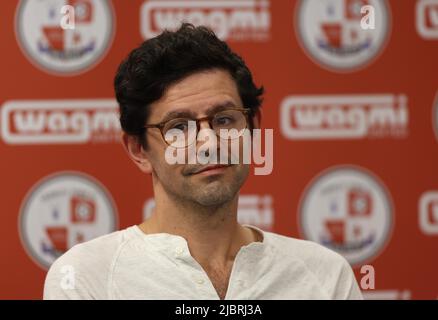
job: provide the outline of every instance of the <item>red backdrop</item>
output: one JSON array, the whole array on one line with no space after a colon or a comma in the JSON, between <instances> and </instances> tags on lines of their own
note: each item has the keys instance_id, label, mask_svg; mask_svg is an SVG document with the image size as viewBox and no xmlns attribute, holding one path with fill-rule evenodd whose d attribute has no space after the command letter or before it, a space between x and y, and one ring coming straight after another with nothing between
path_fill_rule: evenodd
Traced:
<instances>
[{"instance_id":1,"label":"red backdrop","mask_svg":"<svg viewBox=\"0 0 438 320\"><path fill-rule=\"evenodd\" d=\"M130 50L165 27L171 27L183 19L209 25L243 57L253 72L256 82L266 87L263 109L263 127L274 129L273 173L265 176L251 176L243 188L239 205L239 219L278 233L319 242L343 254L352 264L359 283L364 275L360 272L363 265L372 265L375 273L375 290L363 290L369 298L438 299L437 259L438 233L438 108L437 104L438 0L399 1L353 0L321 1L317 0L167 1L138 0L124 1L82 0L30 1L3 1L1 5L0 114L1 239L0 298L41 299L46 269L57 256L75 244L140 222L153 206L150 176L143 176L129 160L120 144L112 82L117 66ZM69 4L75 9L74 29L62 29L60 7Z\"/></svg>"}]
</instances>

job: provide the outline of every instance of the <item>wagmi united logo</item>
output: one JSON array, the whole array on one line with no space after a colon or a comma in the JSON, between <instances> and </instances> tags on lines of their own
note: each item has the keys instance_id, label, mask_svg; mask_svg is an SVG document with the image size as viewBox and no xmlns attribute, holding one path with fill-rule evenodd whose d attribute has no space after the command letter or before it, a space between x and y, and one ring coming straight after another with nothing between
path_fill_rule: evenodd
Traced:
<instances>
[{"instance_id":1,"label":"wagmi united logo","mask_svg":"<svg viewBox=\"0 0 438 320\"><path fill-rule=\"evenodd\" d=\"M141 8L141 17L140 26L142 36L146 39L152 38L156 36L166 29L177 29L183 21L191 23L195 25L201 25L209 27L215 32L217 36L223 40L244 41L244 40L265 41L269 39L271 23L270 4L268 0L213 0L163 1L151 0L144 2Z\"/></svg>"},{"instance_id":2,"label":"wagmi united logo","mask_svg":"<svg viewBox=\"0 0 438 320\"><path fill-rule=\"evenodd\" d=\"M288 96L281 102L280 121L282 134L288 139L295 140L352 139L363 139L368 137L379 138L404 138L408 135L409 116L408 101L406 95L378 94L370 94L366 95L334 95Z\"/></svg>"},{"instance_id":3,"label":"wagmi united logo","mask_svg":"<svg viewBox=\"0 0 438 320\"><path fill-rule=\"evenodd\" d=\"M5 102L1 108L1 137L8 144L82 144L90 142L113 142L118 140L120 135L120 123L118 117L118 106L116 101L112 99L90 99L82 100L14 100Z\"/></svg>"},{"instance_id":4,"label":"wagmi united logo","mask_svg":"<svg viewBox=\"0 0 438 320\"><path fill-rule=\"evenodd\" d=\"M21 0L16 10L15 25L16 37L21 49L30 62L40 69L52 74L70 76L85 72L95 66L106 54L111 45L114 36L115 22L111 1L99 0L63 0L59 1L45 0L33 1ZM64 17L62 8L66 5L71 6L74 10L75 27L71 29L62 27L62 22Z\"/></svg>"}]
</instances>

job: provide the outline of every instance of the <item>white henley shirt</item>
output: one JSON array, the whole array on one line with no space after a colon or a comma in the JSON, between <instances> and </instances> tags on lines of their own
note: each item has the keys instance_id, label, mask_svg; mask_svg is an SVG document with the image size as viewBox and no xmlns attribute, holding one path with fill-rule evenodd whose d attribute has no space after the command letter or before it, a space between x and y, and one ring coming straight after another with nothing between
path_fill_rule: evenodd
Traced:
<instances>
[{"instance_id":1,"label":"white henley shirt","mask_svg":"<svg viewBox=\"0 0 438 320\"><path fill-rule=\"evenodd\" d=\"M166 233L146 234L136 225L123 229L74 246L53 263L47 274L44 286L44 299L142 299L197 300L220 299L208 276L199 263L191 256L187 242L183 237ZM350 265L342 256L316 243L284 236L275 233L264 231L254 226L243 225L254 229L262 234L264 240L241 247L234 261L225 298L234 300L285 299L362 299L362 295Z\"/></svg>"}]
</instances>

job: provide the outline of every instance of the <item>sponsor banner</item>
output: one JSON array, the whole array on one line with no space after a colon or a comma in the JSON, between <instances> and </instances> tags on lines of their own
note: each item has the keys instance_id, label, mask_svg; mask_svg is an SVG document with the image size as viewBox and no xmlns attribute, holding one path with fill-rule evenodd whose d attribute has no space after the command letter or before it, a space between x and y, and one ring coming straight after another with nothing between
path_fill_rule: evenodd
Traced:
<instances>
[{"instance_id":1,"label":"sponsor banner","mask_svg":"<svg viewBox=\"0 0 438 320\"><path fill-rule=\"evenodd\" d=\"M391 26L389 7L386 0L334 0L330 1L310 0L300 0L297 4L295 16L297 37L306 54L318 65L335 72L349 72L361 69L370 64L383 50L389 37ZM360 9L364 6L370 6L374 8L373 12L375 25L375 29L364 29L361 23L364 16Z\"/></svg>"},{"instance_id":2,"label":"sponsor banner","mask_svg":"<svg viewBox=\"0 0 438 320\"><path fill-rule=\"evenodd\" d=\"M365 300L410 300L412 295L411 291L409 290L397 290L393 289L395 290L378 290L362 291L363 296Z\"/></svg>"},{"instance_id":3,"label":"sponsor banner","mask_svg":"<svg viewBox=\"0 0 438 320\"><path fill-rule=\"evenodd\" d=\"M215 32L217 36L223 40L240 41L264 41L269 40L271 24L270 4L270 0L187 0L181 1L153 0L149 0L144 2L141 8L140 20L140 32L144 39L149 39L156 36L166 29L171 30L177 29L183 22L188 22L196 25L203 25L209 27Z\"/></svg>"},{"instance_id":4,"label":"sponsor banner","mask_svg":"<svg viewBox=\"0 0 438 320\"><path fill-rule=\"evenodd\" d=\"M406 95L378 94L368 94L366 95L323 95L301 96L288 96L282 102L280 108L280 118L281 132L287 139L296 140L352 139L377 138L404 138L408 135L409 113Z\"/></svg>"},{"instance_id":5,"label":"sponsor banner","mask_svg":"<svg viewBox=\"0 0 438 320\"><path fill-rule=\"evenodd\" d=\"M423 38L427 40L438 40L438 0L418 0L416 6L416 26L418 34Z\"/></svg>"},{"instance_id":6,"label":"sponsor banner","mask_svg":"<svg viewBox=\"0 0 438 320\"><path fill-rule=\"evenodd\" d=\"M17 144L21 145L40 144L83 144L91 142L100 142L105 143L118 141L120 136L120 123L118 117L118 103L112 99L75 99L73 100L16 100L6 101L1 107L1 136L4 142L12 145Z\"/></svg>"},{"instance_id":7,"label":"sponsor banner","mask_svg":"<svg viewBox=\"0 0 438 320\"><path fill-rule=\"evenodd\" d=\"M110 1L100 0L41 0L37 1L21 0L18 5L16 12L15 22L16 38L23 52L30 62L40 69L56 75L75 75L89 70L93 67L104 57L111 45L113 39L115 26L115 15ZM74 8L74 18L75 24L73 29L65 29L61 27L62 14L60 9L67 4Z\"/></svg>"},{"instance_id":8,"label":"sponsor banner","mask_svg":"<svg viewBox=\"0 0 438 320\"><path fill-rule=\"evenodd\" d=\"M423 194L420 198L419 203L419 225L420 229L424 234L429 235L438 235L438 191L428 191Z\"/></svg>"},{"instance_id":9,"label":"sponsor banner","mask_svg":"<svg viewBox=\"0 0 438 320\"><path fill-rule=\"evenodd\" d=\"M42 179L33 186L23 200L19 217L19 234L25 250L35 263L47 270L57 258L75 245L112 232L116 230L118 223L116 206L108 190L93 177L77 172L59 172Z\"/></svg>"},{"instance_id":10,"label":"sponsor banner","mask_svg":"<svg viewBox=\"0 0 438 320\"><path fill-rule=\"evenodd\" d=\"M377 177L361 168L349 166L336 166L323 172L313 179L303 194L299 207L298 224L304 238L321 244L341 254L354 266L363 265L379 256L390 240L394 222L392 201L387 190Z\"/></svg>"}]
</instances>

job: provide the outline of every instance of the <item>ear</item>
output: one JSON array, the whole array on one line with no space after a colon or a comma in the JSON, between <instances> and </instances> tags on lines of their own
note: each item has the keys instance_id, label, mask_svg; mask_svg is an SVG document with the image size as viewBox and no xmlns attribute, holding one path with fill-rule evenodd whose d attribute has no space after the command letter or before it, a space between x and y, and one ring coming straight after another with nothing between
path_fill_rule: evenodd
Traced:
<instances>
[{"instance_id":1,"label":"ear","mask_svg":"<svg viewBox=\"0 0 438 320\"><path fill-rule=\"evenodd\" d=\"M144 149L139 140L136 136L129 135L123 131L122 136L122 140L124 148L130 158L141 171L148 174L152 173L152 166L148 158Z\"/></svg>"}]
</instances>

